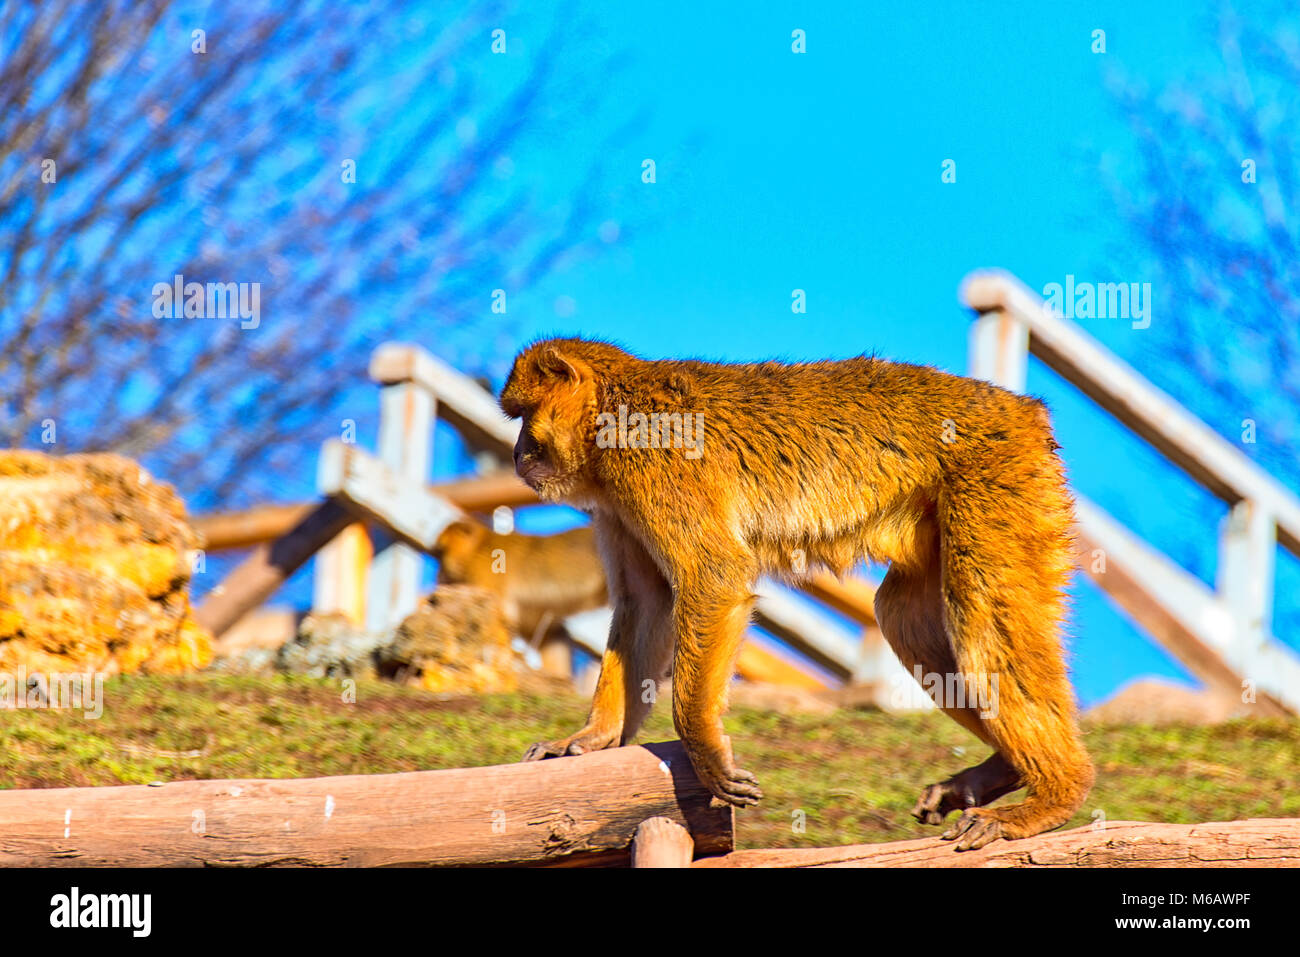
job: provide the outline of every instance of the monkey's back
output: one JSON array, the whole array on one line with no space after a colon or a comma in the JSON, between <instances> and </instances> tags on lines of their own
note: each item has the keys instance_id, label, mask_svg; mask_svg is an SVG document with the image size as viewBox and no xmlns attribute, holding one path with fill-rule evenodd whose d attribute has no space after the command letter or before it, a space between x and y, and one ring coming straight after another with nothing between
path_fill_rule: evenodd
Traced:
<instances>
[{"instance_id":1,"label":"monkey's back","mask_svg":"<svg viewBox=\"0 0 1300 957\"><path fill-rule=\"evenodd\" d=\"M603 399L648 411L703 414L703 454L695 461L680 455L662 456L655 480L665 503L688 502L691 489L738 488L743 494L718 499L733 502L737 510L727 518L751 544L765 543L777 553L797 550L831 567L847 567L864 556L893 560L924 547L925 517L933 512L937 491L948 478L993 475L1018 457L1056 460L1047 413L1040 403L987 383L924 366L863 357L842 360L799 363L764 362L736 364L672 360L643 362L635 381L621 388L616 382Z\"/></svg>"}]
</instances>

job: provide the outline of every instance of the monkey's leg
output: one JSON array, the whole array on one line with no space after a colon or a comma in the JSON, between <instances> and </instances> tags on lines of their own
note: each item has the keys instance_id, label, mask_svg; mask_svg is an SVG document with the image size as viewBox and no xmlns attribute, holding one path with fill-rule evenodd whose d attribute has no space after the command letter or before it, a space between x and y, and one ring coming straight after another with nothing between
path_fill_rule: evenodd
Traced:
<instances>
[{"instance_id":1,"label":"monkey's leg","mask_svg":"<svg viewBox=\"0 0 1300 957\"><path fill-rule=\"evenodd\" d=\"M696 773L717 798L737 806L755 805L762 796L754 774L736 767L729 738L725 735L722 722L735 662L750 613L752 598L748 587L740 589L714 584L705 587L697 579L679 587L673 615L678 639L673 667L673 721Z\"/></svg>"},{"instance_id":2,"label":"monkey's leg","mask_svg":"<svg viewBox=\"0 0 1300 957\"><path fill-rule=\"evenodd\" d=\"M1068 550L1070 509L1053 462L1028 463L1011 461L1000 464L1000 473L1015 478L1018 497L996 496L978 484L946 489L939 502L943 578L941 601L959 672L981 699L976 710L988 739L1025 783L1026 799L1022 804L996 808L968 808L943 838L957 841L957 850L979 848L1000 837L1017 840L1061 826L1082 805L1093 782L1093 767L1082 745L1058 632L1064 609L1064 588L1071 565ZM999 516L1000 525L992 528L989 516Z\"/></svg>"},{"instance_id":3,"label":"monkey's leg","mask_svg":"<svg viewBox=\"0 0 1300 957\"><path fill-rule=\"evenodd\" d=\"M534 743L521 759L525 762L569 755L578 755L619 745L623 731L626 676L633 651L636 608L629 603L616 607L588 719L583 729L561 740Z\"/></svg>"},{"instance_id":4,"label":"monkey's leg","mask_svg":"<svg viewBox=\"0 0 1300 957\"><path fill-rule=\"evenodd\" d=\"M563 740L536 743L525 753L524 761L575 754L628 744L653 706L659 683L669 668L672 653L671 590L645 549L625 531L602 542L611 597L614 605L612 624L589 717L584 728Z\"/></svg>"},{"instance_id":5,"label":"monkey's leg","mask_svg":"<svg viewBox=\"0 0 1300 957\"><path fill-rule=\"evenodd\" d=\"M892 567L877 593L876 614L883 632L904 667L911 673L918 665L928 687L941 692L934 695L936 704L956 721L987 743L994 744L979 715L979 708L965 707L966 702L949 701L945 692L948 682L932 683L934 675L943 678L956 672L955 659L944 627L938 575L938 553L936 549L930 556L925 569L906 571L898 566ZM939 824L950 811L985 805L1023 786L1019 773L996 751L990 758L943 781L926 787L911 814L922 823Z\"/></svg>"},{"instance_id":6,"label":"monkey's leg","mask_svg":"<svg viewBox=\"0 0 1300 957\"><path fill-rule=\"evenodd\" d=\"M652 564L635 585L636 605L638 610L637 631L629 665L625 671L625 692L624 715L620 745L629 744L650 712L657 698L660 685L672 667L675 634L673 625L671 589Z\"/></svg>"}]
</instances>

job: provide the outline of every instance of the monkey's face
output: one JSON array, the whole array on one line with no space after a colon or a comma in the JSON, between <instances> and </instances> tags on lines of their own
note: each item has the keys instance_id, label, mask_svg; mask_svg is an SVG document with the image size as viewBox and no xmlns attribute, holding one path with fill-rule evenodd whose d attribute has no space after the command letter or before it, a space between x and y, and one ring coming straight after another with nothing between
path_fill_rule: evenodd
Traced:
<instances>
[{"instance_id":1,"label":"monkey's face","mask_svg":"<svg viewBox=\"0 0 1300 957\"><path fill-rule=\"evenodd\" d=\"M595 383L590 367L579 359L567 356L554 345L539 343L519 355L501 396L501 407L508 416L523 418L520 434L514 449L515 472L545 501L558 502L577 496L584 485L595 431Z\"/></svg>"},{"instance_id":2,"label":"monkey's face","mask_svg":"<svg viewBox=\"0 0 1300 957\"><path fill-rule=\"evenodd\" d=\"M561 403L545 402L536 409L524 414L520 435L514 449L514 461L516 472L545 502L564 502L576 494L583 485L588 459L584 438L587 431L579 415Z\"/></svg>"}]
</instances>

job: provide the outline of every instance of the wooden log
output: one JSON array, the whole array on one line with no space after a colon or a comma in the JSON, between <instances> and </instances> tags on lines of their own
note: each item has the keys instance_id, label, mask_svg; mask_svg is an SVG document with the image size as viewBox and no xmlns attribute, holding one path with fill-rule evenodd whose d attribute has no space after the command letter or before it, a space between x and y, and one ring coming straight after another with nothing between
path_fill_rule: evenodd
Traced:
<instances>
[{"instance_id":1,"label":"wooden log","mask_svg":"<svg viewBox=\"0 0 1300 957\"><path fill-rule=\"evenodd\" d=\"M731 808L715 809L678 741L605 750L578 757L480 768L283 780L183 781L164 785L0 791L0 866L414 866L628 863L636 828L648 818L663 817L689 830L700 853L724 854L734 846Z\"/></svg>"},{"instance_id":2,"label":"wooden log","mask_svg":"<svg viewBox=\"0 0 1300 957\"><path fill-rule=\"evenodd\" d=\"M511 469L479 476L433 484L430 490L440 495L464 511L485 513L503 505L513 508L538 504L536 495Z\"/></svg>"},{"instance_id":3,"label":"wooden log","mask_svg":"<svg viewBox=\"0 0 1300 957\"><path fill-rule=\"evenodd\" d=\"M669 818L656 817L644 821L637 827L632 845L631 864L632 868L684 868L690 866L694 851L694 841L687 830Z\"/></svg>"},{"instance_id":4,"label":"wooden log","mask_svg":"<svg viewBox=\"0 0 1300 957\"><path fill-rule=\"evenodd\" d=\"M275 540L291 530L316 507L318 503L260 505L243 511L199 514L190 517L190 525L200 536L204 549L210 552L244 548Z\"/></svg>"},{"instance_id":5,"label":"wooden log","mask_svg":"<svg viewBox=\"0 0 1300 957\"><path fill-rule=\"evenodd\" d=\"M1256 819L1240 821L1182 824L1111 822L1013 841L999 840L979 850L956 853L952 843L933 838L878 844L852 845L834 848L745 850L694 861L693 867L939 867L962 868L1014 867L1113 867L1144 868L1300 867L1300 819Z\"/></svg>"},{"instance_id":6,"label":"wooden log","mask_svg":"<svg viewBox=\"0 0 1300 957\"><path fill-rule=\"evenodd\" d=\"M273 542L259 546L216 587L208 594L195 613L195 620L215 637L219 637L247 612L263 603L306 561L354 520L352 513L342 505L332 500L326 500L298 522L293 529Z\"/></svg>"},{"instance_id":7,"label":"wooden log","mask_svg":"<svg viewBox=\"0 0 1300 957\"><path fill-rule=\"evenodd\" d=\"M205 550L211 552L249 547L276 539L287 533L320 503L265 505L242 511L199 514L190 518L190 525L202 536ZM428 486L429 490L466 512L489 512L501 505L516 507L537 504L536 494L512 473L504 471L483 476L438 483Z\"/></svg>"}]
</instances>

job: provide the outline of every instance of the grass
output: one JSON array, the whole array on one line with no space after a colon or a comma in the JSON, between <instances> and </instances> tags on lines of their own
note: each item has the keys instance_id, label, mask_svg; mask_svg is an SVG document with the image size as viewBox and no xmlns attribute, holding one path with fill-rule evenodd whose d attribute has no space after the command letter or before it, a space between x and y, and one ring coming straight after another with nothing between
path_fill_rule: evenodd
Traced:
<instances>
[{"instance_id":1,"label":"grass","mask_svg":"<svg viewBox=\"0 0 1300 957\"><path fill-rule=\"evenodd\" d=\"M103 716L91 721L74 711L15 710L1 713L0 787L94 786L212 778L313 776L478 766L512 762L535 740L556 737L580 726L587 702L574 696L542 697L521 694L442 698L380 682L359 682L349 702L340 682L293 677L260 678L201 675L180 677L119 677L106 681ZM983 759L988 750L947 718L936 714L899 716L863 711L840 711L828 717L780 714L734 708L726 720L739 763L757 774L767 795L759 807L737 813L739 847L815 846L908 839L937 833L912 821L908 813L922 786ZM1087 744L1099 771L1097 785L1071 825L1087 823L1100 813L1108 820L1194 821L1300 816L1300 792L1293 783L1300 760L1300 721L1249 720L1208 727L1096 726L1087 729ZM671 721L661 706L642 732L641 741L672 739Z\"/></svg>"}]
</instances>

